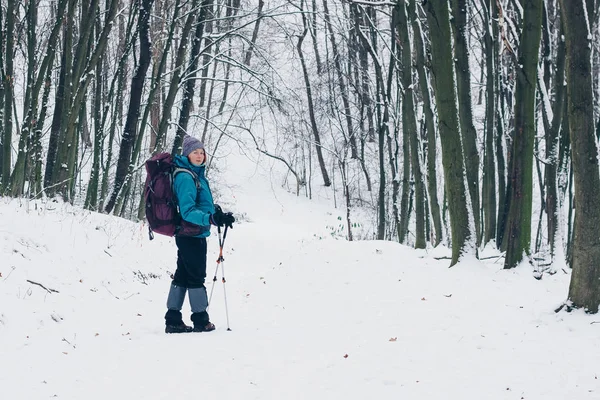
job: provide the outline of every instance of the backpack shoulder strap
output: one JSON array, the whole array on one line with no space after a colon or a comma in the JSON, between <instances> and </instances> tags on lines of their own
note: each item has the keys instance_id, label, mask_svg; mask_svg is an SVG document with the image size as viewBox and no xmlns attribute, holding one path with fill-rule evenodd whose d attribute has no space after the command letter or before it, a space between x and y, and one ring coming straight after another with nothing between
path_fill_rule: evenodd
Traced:
<instances>
[{"instance_id":1,"label":"backpack shoulder strap","mask_svg":"<svg viewBox=\"0 0 600 400\"><path fill-rule=\"evenodd\" d=\"M196 186L196 189L199 190L200 188L200 182L198 177L196 173L186 168L179 167L175 167L173 170L173 179L174 181L176 175L181 172L185 172L192 176L193 179Z\"/></svg>"}]
</instances>

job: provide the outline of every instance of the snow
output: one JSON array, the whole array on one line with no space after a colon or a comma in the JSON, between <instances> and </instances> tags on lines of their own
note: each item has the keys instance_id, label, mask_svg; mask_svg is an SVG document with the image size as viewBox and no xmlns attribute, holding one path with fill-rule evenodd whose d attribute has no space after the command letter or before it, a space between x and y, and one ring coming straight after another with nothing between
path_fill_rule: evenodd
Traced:
<instances>
[{"instance_id":1,"label":"snow","mask_svg":"<svg viewBox=\"0 0 600 400\"><path fill-rule=\"evenodd\" d=\"M591 33L590 22L590 18L587 12L587 4L586 0L582 0L581 2L582 9L583 7L584 19L585 21L588 34L587 36L591 41Z\"/></svg>"},{"instance_id":2,"label":"snow","mask_svg":"<svg viewBox=\"0 0 600 400\"><path fill-rule=\"evenodd\" d=\"M553 113L551 104L549 96L543 77L543 72L541 66L542 65L538 65L537 82L538 80L538 88L542 103L543 109L547 117L548 121L553 122Z\"/></svg>"},{"instance_id":3,"label":"snow","mask_svg":"<svg viewBox=\"0 0 600 400\"><path fill-rule=\"evenodd\" d=\"M209 177L224 209L234 211L239 220L227 235L224 248L226 284L222 283L219 269L209 312L218 330L209 333L165 335L164 330L165 303L177 252L172 239L158 235L150 242L145 225L88 211L58 202L0 198L0 373L0 391L5 399L166 399L192 397L215 399L485 399L599 399L600 317L581 312L553 312L567 297L570 273L565 265L555 265L556 274L533 279L535 267L525 264L507 271L497 251L487 248L480 252L482 259L466 258L450 269L449 249L442 247L419 251L388 241L343 241L327 226L335 226L343 212L322 195L314 201L285 192L271 177L266 158L257 165L233 152L217 161L222 174ZM211 291L218 252L216 233L209 240L207 289ZM231 332L227 330L224 287L226 291ZM189 306L186 302L182 313L189 324Z\"/></svg>"}]
</instances>

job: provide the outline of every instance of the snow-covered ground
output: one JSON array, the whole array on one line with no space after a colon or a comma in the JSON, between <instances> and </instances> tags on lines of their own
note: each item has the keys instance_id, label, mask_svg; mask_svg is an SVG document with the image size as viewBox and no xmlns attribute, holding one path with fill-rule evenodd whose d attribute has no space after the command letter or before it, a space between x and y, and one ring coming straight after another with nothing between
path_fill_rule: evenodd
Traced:
<instances>
[{"instance_id":1,"label":"snow-covered ground","mask_svg":"<svg viewBox=\"0 0 600 400\"><path fill-rule=\"evenodd\" d=\"M329 234L343 211L332 208L332 202L314 201L285 192L249 162L233 154L219 161L222 183L212 181L224 209L234 211L240 220L228 233L224 250L225 286L219 269L209 312L218 330L208 333L169 335L164 334L165 301L177 253L172 239L158 236L149 242L146 226L62 204L0 198L0 399L262 399L451 399L455 400L508 399L600 399L600 316L553 311L567 296L570 273L563 265L556 266L557 273L536 280L529 264L506 272L497 258L466 260L450 269L447 248L419 251L395 243L376 241L346 242ZM209 240L208 291L212 291L218 248L216 231ZM231 332L226 330L225 288ZM183 314L189 324L189 305L185 304Z\"/></svg>"}]
</instances>

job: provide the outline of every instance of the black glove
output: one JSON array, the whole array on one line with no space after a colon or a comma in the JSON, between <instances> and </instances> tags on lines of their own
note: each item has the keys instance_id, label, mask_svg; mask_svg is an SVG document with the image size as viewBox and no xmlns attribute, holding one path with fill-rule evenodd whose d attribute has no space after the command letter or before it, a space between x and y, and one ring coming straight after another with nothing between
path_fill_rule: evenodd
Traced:
<instances>
[{"instance_id":1,"label":"black glove","mask_svg":"<svg viewBox=\"0 0 600 400\"><path fill-rule=\"evenodd\" d=\"M233 223L236 221L231 212L223 213L222 208L217 204L214 205L215 213L210 216L210 221L213 225L221 227L223 226L227 226L233 230Z\"/></svg>"}]
</instances>

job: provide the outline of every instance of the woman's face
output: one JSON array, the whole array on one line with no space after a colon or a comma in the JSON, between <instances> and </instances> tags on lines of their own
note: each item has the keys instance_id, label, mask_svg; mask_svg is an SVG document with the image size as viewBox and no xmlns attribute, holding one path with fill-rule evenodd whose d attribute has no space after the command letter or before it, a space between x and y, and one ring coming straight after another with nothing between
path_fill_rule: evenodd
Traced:
<instances>
[{"instance_id":1,"label":"woman's face","mask_svg":"<svg viewBox=\"0 0 600 400\"><path fill-rule=\"evenodd\" d=\"M188 158L191 164L195 166L201 166L205 161L205 153L204 149L200 148L195 150L188 155Z\"/></svg>"}]
</instances>

